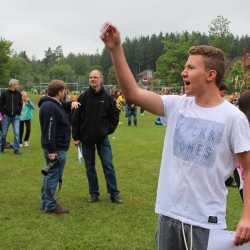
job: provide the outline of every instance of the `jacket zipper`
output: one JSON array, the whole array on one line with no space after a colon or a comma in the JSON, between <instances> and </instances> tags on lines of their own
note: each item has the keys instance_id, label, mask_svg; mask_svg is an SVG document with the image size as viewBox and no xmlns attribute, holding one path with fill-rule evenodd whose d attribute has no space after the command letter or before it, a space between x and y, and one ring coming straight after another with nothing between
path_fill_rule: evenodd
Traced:
<instances>
[{"instance_id":1,"label":"jacket zipper","mask_svg":"<svg viewBox=\"0 0 250 250\"><path fill-rule=\"evenodd\" d=\"M13 94L11 95L12 97L12 115L13 117L13 112L14 114L13 109Z\"/></svg>"}]
</instances>

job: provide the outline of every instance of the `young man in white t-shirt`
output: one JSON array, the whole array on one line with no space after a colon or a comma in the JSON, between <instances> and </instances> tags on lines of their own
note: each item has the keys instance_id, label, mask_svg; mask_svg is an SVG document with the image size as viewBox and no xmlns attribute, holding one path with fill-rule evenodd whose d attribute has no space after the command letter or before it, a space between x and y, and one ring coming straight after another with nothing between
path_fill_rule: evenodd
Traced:
<instances>
[{"instance_id":1,"label":"young man in white t-shirt","mask_svg":"<svg viewBox=\"0 0 250 250\"><path fill-rule=\"evenodd\" d=\"M168 129L165 139L163 150L156 202L156 211L159 215L159 222L157 234L157 248L161 250L177 250L190 249L203 250L207 249L209 230L226 228L225 216L226 212L226 201L227 191L224 183L233 168L234 157L236 156L246 171L246 181L244 191L245 202L242 216L236 230L235 246L250 241L250 135L248 122L244 114L220 96L219 88L225 69L223 51L210 46L194 46L189 51L189 56L183 70L182 75L185 86L185 96L166 95L162 96L140 88L137 84L128 66L122 46L119 31L111 24L102 35L102 39L110 50L117 77L121 88L127 100L140 106L152 113L164 117L168 125Z\"/></svg>"}]
</instances>

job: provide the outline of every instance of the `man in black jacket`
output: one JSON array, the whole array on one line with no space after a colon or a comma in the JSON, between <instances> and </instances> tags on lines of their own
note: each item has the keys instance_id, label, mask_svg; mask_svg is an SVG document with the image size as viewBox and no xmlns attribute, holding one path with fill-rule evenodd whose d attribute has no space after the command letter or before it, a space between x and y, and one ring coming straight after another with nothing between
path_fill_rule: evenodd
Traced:
<instances>
[{"instance_id":1,"label":"man in black jacket","mask_svg":"<svg viewBox=\"0 0 250 250\"><path fill-rule=\"evenodd\" d=\"M41 142L47 166L43 180L43 184L41 194L41 209L46 212L56 213L57 214L67 213L70 211L62 207L55 200L54 196L58 184L62 178L66 159L66 155L70 144L71 133L69 117L69 113L71 109L71 103L66 104L64 103L65 97L65 89L64 82L59 80L52 80L48 86L48 96L43 96L39 102L40 112L39 114L41 130Z\"/></svg>"},{"instance_id":2,"label":"man in black jacket","mask_svg":"<svg viewBox=\"0 0 250 250\"><path fill-rule=\"evenodd\" d=\"M10 124L12 124L14 135L14 141L13 146L14 152L17 156L18 155L20 154L19 149L19 144L20 116L22 108L22 98L21 94L18 90L19 86L19 81L15 79L11 79L9 82L9 88L4 92L2 94L0 98L0 111L3 115L2 128L2 145L1 149L2 153L6 145L6 140L8 129Z\"/></svg>"},{"instance_id":3,"label":"man in black jacket","mask_svg":"<svg viewBox=\"0 0 250 250\"><path fill-rule=\"evenodd\" d=\"M121 203L117 186L116 176L112 160L112 151L108 136L110 134L114 132L119 122L119 111L116 107L115 101L105 90L102 85L102 73L98 70L91 70L89 77L89 82L90 86L88 90L81 95L78 100L81 105L74 113L72 121L72 132L75 145L82 143L82 151L85 162L89 186L90 200L91 202L95 202L99 200L99 189L97 176L95 166L95 147L101 160L107 186L107 190L110 195L111 201L115 203Z\"/></svg>"}]
</instances>

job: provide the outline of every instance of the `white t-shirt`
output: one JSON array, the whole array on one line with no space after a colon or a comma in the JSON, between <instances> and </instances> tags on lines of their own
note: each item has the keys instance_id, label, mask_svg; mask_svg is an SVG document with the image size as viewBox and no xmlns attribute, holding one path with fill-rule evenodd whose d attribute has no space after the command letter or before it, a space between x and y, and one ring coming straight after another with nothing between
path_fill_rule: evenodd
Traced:
<instances>
[{"instance_id":1,"label":"white t-shirt","mask_svg":"<svg viewBox=\"0 0 250 250\"><path fill-rule=\"evenodd\" d=\"M164 117L167 121L168 127L164 143L158 187L156 205L156 213L171 217L186 223L199 226L210 229L221 229L226 228L225 216L226 212L226 204L227 190L224 183L232 170L234 165L234 154L246 151L250 151L250 133L248 121L245 115L233 105L226 101L216 107L206 108L196 105L194 97L169 95L161 97L164 105Z\"/></svg>"}]
</instances>

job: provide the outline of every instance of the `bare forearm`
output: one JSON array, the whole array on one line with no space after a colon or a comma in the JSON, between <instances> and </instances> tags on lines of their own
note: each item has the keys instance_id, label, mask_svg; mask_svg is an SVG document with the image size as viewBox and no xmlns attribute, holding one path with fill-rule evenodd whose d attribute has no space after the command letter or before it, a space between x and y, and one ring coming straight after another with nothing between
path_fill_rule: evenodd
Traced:
<instances>
[{"instance_id":1,"label":"bare forearm","mask_svg":"<svg viewBox=\"0 0 250 250\"><path fill-rule=\"evenodd\" d=\"M111 52L111 55L117 79L120 85L122 91L127 101L128 101L142 107L146 110L154 114L159 115L164 115L164 109L162 101L160 96L155 93L143 89L139 87L128 65L123 48L121 44L121 40L119 32L112 24L106 23L105 26L104 33L101 35L102 39Z\"/></svg>"},{"instance_id":2,"label":"bare forearm","mask_svg":"<svg viewBox=\"0 0 250 250\"><path fill-rule=\"evenodd\" d=\"M245 172L244 188L243 191L244 201L243 212L242 217L247 218L250 220L250 171L248 168Z\"/></svg>"},{"instance_id":3,"label":"bare forearm","mask_svg":"<svg viewBox=\"0 0 250 250\"><path fill-rule=\"evenodd\" d=\"M139 88L129 67L126 59L125 56L122 46L119 46L119 47L112 51L111 52L112 59L118 81L122 91L128 101L134 102L135 96Z\"/></svg>"},{"instance_id":4,"label":"bare forearm","mask_svg":"<svg viewBox=\"0 0 250 250\"><path fill-rule=\"evenodd\" d=\"M238 159L241 165L244 169L245 173L244 194L244 200L243 211L242 216L238 225L237 226L235 236L234 244L236 245L240 245L250 241L250 152L244 152L237 155Z\"/></svg>"}]
</instances>

